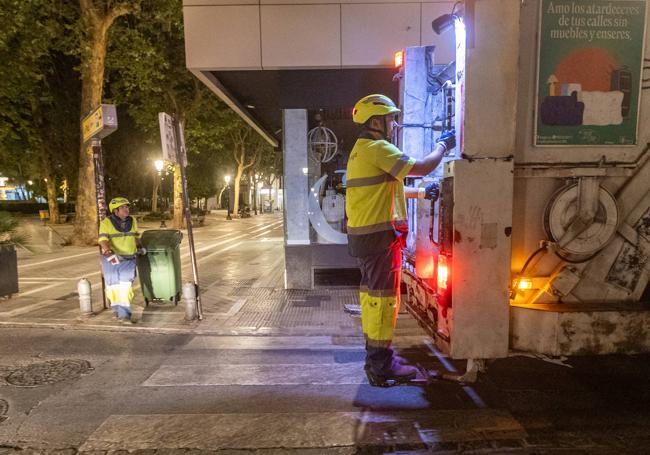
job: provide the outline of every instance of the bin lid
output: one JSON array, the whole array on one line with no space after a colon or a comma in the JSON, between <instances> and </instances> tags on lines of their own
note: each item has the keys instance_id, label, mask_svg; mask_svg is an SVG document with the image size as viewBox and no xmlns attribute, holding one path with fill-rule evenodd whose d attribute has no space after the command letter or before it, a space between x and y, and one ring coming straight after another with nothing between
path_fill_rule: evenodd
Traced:
<instances>
[{"instance_id":1,"label":"bin lid","mask_svg":"<svg viewBox=\"0 0 650 455\"><path fill-rule=\"evenodd\" d=\"M143 232L141 240L144 247L149 250L164 249L176 248L180 243L182 239L182 235L181 231L173 229L158 229L156 230L147 230Z\"/></svg>"}]
</instances>

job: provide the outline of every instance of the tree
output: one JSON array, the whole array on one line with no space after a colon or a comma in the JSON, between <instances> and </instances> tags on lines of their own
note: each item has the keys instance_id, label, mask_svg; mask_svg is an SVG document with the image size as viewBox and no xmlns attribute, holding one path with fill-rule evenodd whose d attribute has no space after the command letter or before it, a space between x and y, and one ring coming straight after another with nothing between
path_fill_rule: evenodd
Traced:
<instances>
[{"instance_id":1,"label":"tree","mask_svg":"<svg viewBox=\"0 0 650 455\"><path fill-rule=\"evenodd\" d=\"M67 50L65 36L72 11L64 5L55 5L46 1L33 1L27 2L2 0L0 19L0 59L11 64L1 66L0 72L0 162L23 186L28 178L46 182L51 223L58 222L57 179L72 177L71 165L76 161L70 156L71 144L77 141L76 128L69 128L76 121L77 97L78 90L71 75L76 62L64 54Z\"/></svg>"},{"instance_id":2,"label":"tree","mask_svg":"<svg viewBox=\"0 0 650 455\"><path fill-rule=\"evenodd\" d=\"M231 133L231 137L233 149L232 151L234 160L236 164L236 170L234 180L234 200L233 211L235 216L238 216L239 206L239 195L242 176L250 168L259 160L262 153L267 146L262 137L257 134L249 126L242 126Z\"/></svg>"},{"instance_id":3,"label":"tree","mask_svg":"<svg viewBox=\"0 0 650 455\"><path fill-rule=\"evenodd\" d=\"M107 65L111 74L119 74L119 79L112 80L109 75L110 91L126 104L137 125L145 131L153 143L159 144L158 112L173 113L184 129L189 166L187 170L190 192L198 191L204 198L213 187L207 183L215 174L227 136L227 131L241 123L231 111L203 86L185 69L184 42L181 2L173 0L159 0L155 2L143 1L141 11L137 18L129 17L121 18L116 25L119 31L109 51ZM180 168L176 164L174 174L174 227L179 228L183 226L182 209L182 189L180 177Z\"/></svg>"},{"instance_id":4,"label":"tree","mask_svg":"<svg viewBox=\"0 0 650 455\"><path fill-rule=\"evenodd\" d=\"M81 98L81 117L84 117L101 104L104 84L105 59L108 46L110 29L116 19L124 15L136 13L139 9L140 1L130 0L119 1L105 0L79 0L80 12L80 24ZM80 147L79 162L78 189L76 203L76 216L74 230L74 238L76 244L91 244L96 242L97 215L96 210L95 177L92 155L88 146L82 139Z\"/></svg>"}]
</instances>

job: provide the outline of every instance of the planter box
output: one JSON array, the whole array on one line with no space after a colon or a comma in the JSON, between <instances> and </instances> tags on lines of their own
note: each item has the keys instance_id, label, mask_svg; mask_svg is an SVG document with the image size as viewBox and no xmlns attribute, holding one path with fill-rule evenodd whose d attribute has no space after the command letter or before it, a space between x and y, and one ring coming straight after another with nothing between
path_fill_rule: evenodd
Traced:
<instances>
[{"instance_id":1,"label":"planter box","mask_svg":"<svg viewBox=\"0 0 650 455\"><path fill-rule=\"evenodd\" d=\"M6 243L8 244L0 244L0 296L9 296L18 293L18 287L17 256L14 244Z\"/></svg>"}]
</instances>

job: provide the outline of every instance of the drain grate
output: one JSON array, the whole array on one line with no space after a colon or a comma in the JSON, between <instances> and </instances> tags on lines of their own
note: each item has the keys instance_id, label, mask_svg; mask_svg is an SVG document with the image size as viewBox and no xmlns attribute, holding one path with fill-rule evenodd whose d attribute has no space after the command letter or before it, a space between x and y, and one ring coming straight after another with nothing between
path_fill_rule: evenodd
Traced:
<instances>
[{"instance_id":1,"label":"drain grate","mask_svg":"<svg viewBox=\"0 0 650 455\"><path fill-rule=\"evenodd\" d=\"M20 387L34 387L51 384L72 379L78 379L81 375L86 374L93 369L88 361L75 359L63 359L31 364L12 371L5 379L8 384Z\"/></svg>"},{"instance_id":2,"label":"drain grate","mask_svg":"<svg viewBox=\"0 0 650 455\"><path fill-rule=\"evenodd\" d=\"M290 300L292 307L297 307L320 308L323 301L328 301L332 298L327 295L307 295L304 300Z\"/></svg>"}]
</instances>

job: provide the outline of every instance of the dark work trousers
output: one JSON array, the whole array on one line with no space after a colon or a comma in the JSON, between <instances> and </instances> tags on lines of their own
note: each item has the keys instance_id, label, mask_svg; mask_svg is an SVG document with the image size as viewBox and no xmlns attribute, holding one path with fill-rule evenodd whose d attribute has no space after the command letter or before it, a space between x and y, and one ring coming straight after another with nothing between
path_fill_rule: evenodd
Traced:
<instances>
[{"instance_id":1,"label":"dark work trousers","mask_svg":"<svg viewBox=\"0 0 650 455\"><path fill-rule=\"evenodd\" d=\"M400 304L400 287L403 243L400 236L392 242L388 248L375 254L358 258L361 274L360 296L362 328L368 347L385 348L390 347L393 336Z\"/></svg>"}]
</instances>

